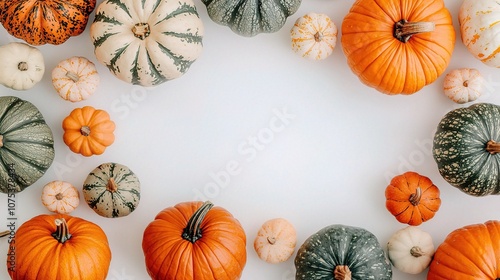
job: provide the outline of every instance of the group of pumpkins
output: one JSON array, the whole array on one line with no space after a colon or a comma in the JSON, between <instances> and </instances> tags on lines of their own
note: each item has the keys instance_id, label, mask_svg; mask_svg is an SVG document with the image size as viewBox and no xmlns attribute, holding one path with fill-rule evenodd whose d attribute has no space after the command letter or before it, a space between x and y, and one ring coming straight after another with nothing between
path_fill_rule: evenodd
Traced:
<instances>
[{"instance_id":1,"label":"group of pumpkins","mask_svg":"<svg viewBox=\"0 0 500 280\"><path fill-rule=\"evenodd\" d=\"M33 46L45 44L63 44L69 37L79 35L85 30L90 14L96 9L90 32L96 58L122 81L143 86L153 86L183 75L202 51L203 26L192 0L105 0L96 8L96 0L75 0L53 1L0 0L0 22L11 35L28 43L13 43L0 47L0 65L10 65L0 69L0 84L18 90L29 89L41 79L45 70L41 53ZM390 238L386 254L375 236L363 228L341 225L330 225L310 236L297 251L295 259L296 279L392 279L392 265L407 273L420 273L429 266L428 279L497 279L500 232L500 222L494 221L468 226L452 232L435 252L430 236L416 227L434 216L440 205L439 190L429 179L414 172L408 172L394 178L386 190L386 207L400 222L410 225ZM437 79L447 68L453 51L455 36L451 15L442 1L394 0L356 0L341 24L341 44L349 66L364 84L386 94L413 94ZM226 210L209 202L184 202L162 210L144 231L142 243L147 271L152 279L239 279L246 263L246 235L238 220ZM7 267L12 279L105 279L110 265L111 253L106 235L97 224L69 215L79 200L78 190L66 182L54 181L44 186L42 198L45 207L58 214L37 216L21 225L15 233L15 246L11 246L7 258ZM480 103L450 112L440 122L434 139L433 152L440 173L446 181L470 195L481 196L499 193L500 106ZM53 135L38 109L29 102L11 96L0 98L0 191L4 193L20 192L36 182L50 166L54 157ZM302 0L266 1L203 0L211 20L231 28L237 34L250 37L265 32L275 32L282 28L286 20L298 10ZM82 186L85 200L98 214L107 217L122 217L134 211L140 201L140 183L134 173L125 166L115 163L104 163L91 172ZM494 0L464 0L460 9L459 18L462 41L476 58L491 66L500 67L499 43L495 37L500 8ZM62 121L64 141L73 152L86 156L99 155L113 142L115 125L105 111L86 106L74 110ZM338 31L333 21L324 14L309 13L298 19L290 32L293 50L306 58L325 59L335 47ZM52 72L52 82L59 95L73 103L88 98L96 89L99 79L93 63L81 56L62 61ZM254 240L254 247L259 257L270 263L282 262L290 258L296 250L295 228L284 219L278 218L265 222ZM448 74L444 86L446 96L460 103L473 101L480 93L480 74L472 68ZM9 257L15 253L15 267L11 267Z\"/></svg>"}]
</instances>

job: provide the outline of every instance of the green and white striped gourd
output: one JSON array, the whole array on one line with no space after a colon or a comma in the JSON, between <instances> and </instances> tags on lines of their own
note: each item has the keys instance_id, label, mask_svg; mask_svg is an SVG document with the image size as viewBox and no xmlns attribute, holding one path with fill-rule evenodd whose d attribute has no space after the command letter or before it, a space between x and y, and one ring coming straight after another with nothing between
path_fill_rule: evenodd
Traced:
<instances>
[{"instance_id":1,"label":"green and white striped gourd","mask_svg":"<svg viewBox=\"0 0 500 280\"><path fill-rule=\"evenodd\" d=\"M95 18L90 27L90 33L96 57L99 62L107 66L114 75L125 82L145 86L154 86L181 76L189 69L191 65L201 54L204 28L195 6L192 0L145 0L141 1L131 0L105 0L97 7Z\"/></svg>"},{"instance_id":2,"label":"green and white striped gourd","mask_svg":"<svg viewBox=\"0 0 500 280\"><path fill-rule=\"evenodd\" d=\"M103 163L93 170L87 177L83 186L83 191L84 198L87 203L95 212L101 216L111 218L127 216L137 208L140 200L140 182L138 178L127 166L116 163Z\"/></svg>"},{"instance_id":3,"label":"green and white striped gourd","mask_svg":"<svg viewBox=\"0 0 500 280\"><path fill-rule=\"evenodd\" d=\"M302 0L281 0L277 1L271 0L243 0L239 1L231 0L201 0L206 6L209 17L218 24L230 27L232 31L239 35L247 37L252 37L261 33L274 33L281 29L284 25L288 17L294 14L298 9Z\"/></svg>"},{"instance_id":4,"label":"green and white striped gourd","mask_svg":"<svg viewBox=\"0 0 500 280\"><path fill-rule=\"evenodd\" d=\"M298 250L295 260L296 274L296 279L307 280L369 279L376 280L388 280L392 279L392 270L390 262L386 258L385 253L376 237L370 232L362 228L343 225L331 225L322 229L308 238L301 246Z\"/></svg>"},{"instance_id":5,"label":"green and white striped gourd","mask_svg":"<svg viewBox=\"0 0 500 280\"><path fill-rule=\"evenodd\" d=\"M439 172L446 181L453 186L472 196L482 196L500 193L500 106L488 103L477 103L468 107L460 108L451 111L444 116L437 127L433 143L433 156L437 164Z\"/></svg>"},{"instance_id":6,"label":"green and white striped gourd","mask_svg":"<svg viewBox=\"0 0 500 280\"><path fill-rule=\"evenodd\" d=\"M0 99L0 192L7 193L22 191L33 184L44 175L46 171L51 165L55 156L53 137L52 131L45 121L40 111L32 103L13 96L2 96Z\"/></svg>"}]
</instances>

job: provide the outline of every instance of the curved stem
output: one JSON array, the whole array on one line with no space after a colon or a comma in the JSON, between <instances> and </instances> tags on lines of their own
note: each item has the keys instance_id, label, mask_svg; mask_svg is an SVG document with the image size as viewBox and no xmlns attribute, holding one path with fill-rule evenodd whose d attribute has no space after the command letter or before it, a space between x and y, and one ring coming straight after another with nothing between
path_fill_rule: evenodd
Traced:
<instances>
[{"instance_id":1,"label":"curved stem","mask_svg":"<svg viewBox=\"0 0 500 280\"><path fill-rule=\"evenodd\" d=\"M415 206L419 204L421 198L422 192L420 187L417 187L416 190L416 192L410 195L409 200L412 205Z\"/></svg>"},{"instance_id":2,"label":"curved stem","mask_svg":"<svg viewBox=\"0 0 500 280\"><path fill-rule=\"evenodd\" d=\"M425 254L420 247L416 246L414 246L410 249L410 253L412 256L417 258L425 255Z\"/></svg>"},{"instance_id":3,"label":"curved stem","mask_svg":"<svg viewBox=\"0 0 500 280\"><path fill-rule=\"evenodd\" d=\"M269 244L274 245L276 242L276 238L274 237L267 237L267 240Z\"/></svg>"},{"instance_id":4,"label":"curved stem","mask_svg":"<svg viewBox=\"0 0 500 280\"><path fill-rule=\"evenodd\" d=\"M5 230L7 231L0 232L0 238L3 237L8 236L9 235L11 231L9 230Z\"/></svg>"},{"instance_id":5,"label":"curved stem","mask_svg":"<svg viewBox=\"0 0 500 280\"><path fill-rule=\"evenodd\" d=\"M351 272L348 266L346 265L337 265L334 270L334 279L337 280L351 280Z\"/></svg>"},{"instance_id":6,"label":"curved stem","mask_svg":"<svg viewBox=\"0 0 500 280\"><path fill-rule=\"evenodd\" d=\"M487 142L486 149L489 153L493 155L499 153L500 153L500 143L498 143L492 140L491 140Z\"/></svg>"},{"instance_id":7,"label":"curved stem","mask_svg":"<svg viewBox=\"0 0 500 280\"><path fill-rule=\"evenodd\" d=\"M108 182L106 186L106 190L113 193L117 191L118 189L118 187L114 179L115 178L110 178L108 181Z\"/></svg>"},{"instance_id":8,"label":"curved stem","mask_svg":"<svg viewBox=\"0 0 500 280\"><path fill-rule=\"evenodd\" d=\"M418 34L420 33L431 32L435 30L435 24L432 22L408 22L405 18L395 23L394 28L393 36L400 41L404 43L408 42L412 35Z\"/></svg>"},{"instance_id":9,"label":"curved stem","mask_svg":"<svg viewBox=\"0 0 500 280\"><path fill-rule=\"evenodd\" d=\"M205 201L195 212L190 218L187 225L184 229L182 234L182 238L189 241L193 243L202 237L202 233L201 224L203 220L208 212L214 205L209 201Z\"/></svg>"},{"instance_id":10,"label":"curved stem","mask_svg":"<svg viewBox=\"0 0 500 280\"><path fill-rule=\"evenodd\" d=\"M23 71L27 71L28 69L28 63L23 61L19 63L18 66L18 70Z\"/></svg>"},{"instance_id":11,"label":"curved stem","mask_svg":"<svg viewBox=\"0 0 500 280\"><path fill-rule=\"evenodd\" d=\"M89 136L91 131L89 126L82 126L80 129L80 133L84 136Z\"/></svg>"},{"instance_id":12,"label":"curved stem","mask_svg":"<svg viewBox=\"0 0 500 280\"><path fill-rule=\"evenodd\" d=\"M146 23L136 23L132 29L134 36L142 40L143 40L150 35L150 28L148 24Z\"/></svg>"},{"instance_id":13,"label":"curved stem","mask_svg":"<svg viewBox=\"0 0 500 280\"><path fill-rule=\"evenodd\" d=\"M56 219L55 221L56 227L56 231L53 233L52 234L53 237L61 243L63 243L70 239L71 238L71 234L69 232L67 224L64 218L60 218L62 219Z\"/></svg>"}]
</instances>

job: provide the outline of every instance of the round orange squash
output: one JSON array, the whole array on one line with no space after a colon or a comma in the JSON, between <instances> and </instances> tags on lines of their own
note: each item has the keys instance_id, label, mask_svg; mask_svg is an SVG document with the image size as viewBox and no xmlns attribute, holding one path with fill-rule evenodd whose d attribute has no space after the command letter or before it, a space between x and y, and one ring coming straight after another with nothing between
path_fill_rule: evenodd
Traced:
<instances>
[{"instance_id":1,"label":"round orange squash","mask_svg":"<svg viewBox=\"0 0 500 280\"><path fill-rule=\"evenodd\" d=\"M341 44L351 70L356 74L363 83L383 93L391 95L398 94L413 94L434 81L442 74L448 65L454 48L455 34L450 13L444 5L443 0L428 1L414 0L357 0L343 20L341 31Z\"/></svg>"}]
</instances>

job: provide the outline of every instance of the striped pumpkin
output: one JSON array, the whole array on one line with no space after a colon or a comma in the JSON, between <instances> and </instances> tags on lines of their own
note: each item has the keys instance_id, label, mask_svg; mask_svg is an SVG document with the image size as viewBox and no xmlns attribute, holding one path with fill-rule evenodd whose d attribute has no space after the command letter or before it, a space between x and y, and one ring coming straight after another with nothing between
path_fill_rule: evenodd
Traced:
<instances>
[{"instance_id":1,"label":"striped pumpkin","mask_svg":"<svg viewBox=\"0 0 500 280\"><path fill-rule=\"evenodd\" d=\"M0 192L6 193L19 192L33 184L40 178L41 178L52 163L55 155L53 144L53 135L51 129L46 123L41 113L32 103L13 96L4 96L0 98Z\"/></svg>"},{"instance_id":2,"label":"striped pumpkin","mask_svg":"<svg viewBox=\"0 0 500 280\"><path fill-rule=\"evenodd\" d=\"M138 177L126 166L116 163L105 163L100 165L89 174L84 182L83 191L84 198L88 205L98 214L104 217L113 218L126 216L135 210L139 203L140 199L140 183Z\"/></svg>"},{"instance_id":3,"label":"striped pumpkin","mask_svg":"<svg viewBox=\"0 0 500 280\"><path fill-rule=\"evenodd\" d=\"M99 5L96 11L95 19L90 28L90 34L95 50L95 54L99 62L107 66L111 73L120 79L128 83L144 86L154 86L181 76L186 72L201 53L202 49L203 24L192 0L144 0L139 3L134 0L117 1L113 0L106 0Z\"/></svg>"}]
</instances>

